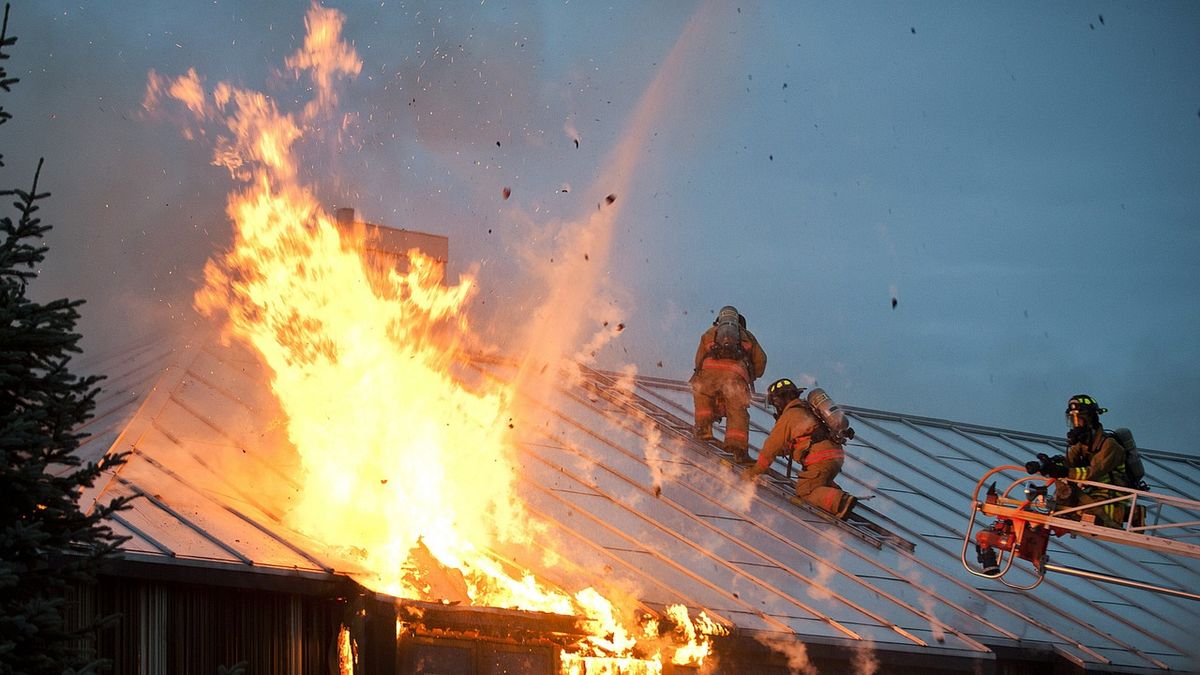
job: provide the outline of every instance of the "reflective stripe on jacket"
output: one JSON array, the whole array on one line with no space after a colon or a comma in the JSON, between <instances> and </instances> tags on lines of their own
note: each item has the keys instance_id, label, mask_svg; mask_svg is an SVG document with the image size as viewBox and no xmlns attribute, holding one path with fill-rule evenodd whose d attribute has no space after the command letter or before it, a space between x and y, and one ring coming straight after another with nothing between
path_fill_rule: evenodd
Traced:
<instances>
[{"instance_id":1,"label":"reflective stripe on jacket","mask_svg":"<svg viewBox=\"0 0 1200 675\"><path fill-rule=\"evenodd\" d=\"M748 383L750 380L749 374L743 362L734 360L724 359L706 358L700 368L707 370L719 370L733 372L737 374Z\"/></svg>"},{"instance_id":2,"label":"reflective stripe on jacket","mask_svg":"<svg viewBox=\"0 0 1200 675\"><path fill-rule=\"evenodd\" d=\"M802 457L801 461L804 466L808 466L819 462L833 460L844 460L844 449L831 441L823 441L812 445Z\"/></svg>"},{"instance_id":3,"label":"reflective stripe on jacket","mask_svg":"<svg viewBox=\"0 0 1200 675\"><path fill-rule=\"evenodd\" d=\"M1066 462L1069 467L1067 477L1072 479L1122 485L1125 472L1126 451L1119 441L1112 437L1104 434L1102 430L1097 430L1096 435L1088 444L1078 443L1068 447Z\"/></svg>"}]
</instances>

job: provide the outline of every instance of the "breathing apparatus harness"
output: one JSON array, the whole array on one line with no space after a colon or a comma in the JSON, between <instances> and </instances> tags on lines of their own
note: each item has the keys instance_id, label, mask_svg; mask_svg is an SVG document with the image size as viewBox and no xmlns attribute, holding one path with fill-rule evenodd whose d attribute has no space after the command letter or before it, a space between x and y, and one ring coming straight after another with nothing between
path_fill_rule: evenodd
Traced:
<instances>
[{"instance_id":1,"label":"breathing apparatus harness","mask_svg":"<svg viewBox=\"0 0 1200 675\"><path fill-rule=\"evenodd\" d=\"M778 419L790 402L796 401L798 406L804 407L820 423L820 427L810 435L810 445L828 439L841 446L854 437L855 432L848 424L844 414L822 388L812 389L804 400L800 396L804 388L798 387L789 379L784 378L773 382L767 389L767 403L775 409L774 417Z\"/></svg>"}]
</instances>

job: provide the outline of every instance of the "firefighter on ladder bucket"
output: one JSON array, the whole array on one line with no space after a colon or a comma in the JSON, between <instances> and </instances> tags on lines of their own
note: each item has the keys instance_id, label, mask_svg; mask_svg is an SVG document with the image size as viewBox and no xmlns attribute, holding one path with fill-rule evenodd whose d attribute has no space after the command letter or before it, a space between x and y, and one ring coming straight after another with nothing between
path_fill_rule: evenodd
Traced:
<instances>
[{"instance_id":1,"label":"firefighter on ladder bucket","mask_svg":"<svg viewBox=\"0 0 1200 675\"><path fill-rule=\"evenodd\" d=\"M1026 464L1027 471L1053 478L1063 478L1103 483L1125 487L1138 487L1135 481L1130 480L1127 465L1127 450L1114 434L1105 431L1098 417L1108 410L1100 407L1092 397L1086 394L1077 394L1069 399L1065 413L1069 427L1066 438L1069 446L1066 456L1050 457L1039 455L1039 461ZM1058 508L1081 506L1118 497L1118 492L1097 487L1081 487L1065 481L1056 481L1055 502ZM1063 516L1075 519L1090 516L1097 524L1120 528L1127 515L1126 506L1122 501L1106 504Z\"/></svg>"},{"instance_id":2,"label":"firefighter on ladder bucket","mask_svg":"<svg viewBox=\"0 0 1200 675\"><path fill-rule=\"evenodd\" d=\"M829 399L822 390L814 390L815 398L811 395L807 401L800 397L802 389L786 378L772 382L767 391L767 403L775 409L776 424L764 442L756 464L743 472L742 479L753 480L766 471L781 452L788 451L803 467L797 478L794 496L788 499L793 503L813 505L843 520L849 516L858 499L842 490L834 481L841 470L844 462L843 444L854 432L843 424L839 425L840 429L831 429L813 406Z\"/></svg>"},{"instance_id":3,"label":"firefighter on ladder bucket","mask_svg":"<svg viewBox=\"0 0 1200 675\"><path fill-rule=\"evenodd\" d=\"M715 420L723 416L728 418L722 448L731 453L736 464L750 464L754 461L748 454L749 430L749 406L754 380L762 376L766 366L767 357L754 335L745 328L745 319L734 306L725 306L720 311L712 326L702 335L695 356L695 371L690 381L693 390L695 418L694 435L697 440L709 441L713 439L712 428Z\"/></svg>"},{"instance_id":4,"label":"firefighter on ladder bucket","mask_svg":"<svg viewBox=\"0 0 1200 675\"><path fill-rule=\"evenodd\" d=\"M1079 485L1069 481L1086 481L1128 488L1145 489L1141 465L1131 433L1125 428L1112 433L1103 428L1099 416L1105 412L1089 394L1076 394L1069 399L1065 414L1068 425L1066 439L1069 447L1066 455L1049 456L1041 452L1024 467L1029 474L1038 474L1054 480L1055 489L1053 501L1049 502L1051 513L1122 497L1122 492L1098 486ZM1012 523L1001 520L978 534L976 539L978 559L985 575L993 576L1002 573L995 547L1011 551L1015 536ZM1122 500L1061 514L1061 518L1089 521L1102 526L1122 529L1128 516L1128 504ZM1021 557L1037 562L1044 554L1049 532L1044 528L1033 527L1026 537L1028 541L1021 551ZM1144 507L1138 506L1132 524L1139 527L1144 519ZM1044 499L1046 490L1043 486L1040 492Z\"/></svg>"}]
</instances>

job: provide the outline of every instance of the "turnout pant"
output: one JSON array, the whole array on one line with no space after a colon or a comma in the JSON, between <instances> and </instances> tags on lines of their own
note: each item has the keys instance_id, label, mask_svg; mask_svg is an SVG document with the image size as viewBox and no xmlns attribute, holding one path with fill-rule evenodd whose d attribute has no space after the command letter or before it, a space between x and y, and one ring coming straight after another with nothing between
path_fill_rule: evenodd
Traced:
<instances>
[{"instance_id":1,"label":"turnout pant","mask_svg":"<svg viewBox=\"0 0 1200 675\"><path fill-rule=\"evenodd\" d=\"M806 465L798 476L795 491L797 497L806 502L833 514L838 514L842 506L849 497L834 481L841 470L844 460L838 459L817 462L810 465Z\"/></svg>"},{"instance_id":2,"label":"turnout pant","mask_svg":"<svg viewBox=\"0 0 1200 675\"><path fill-rule=\"evenodd\" d=\"M1086 505L1107 500L1120 495L1116 492L1098 488L1085 492L1077 486L1066 484L1060 482L1056 488L1055 498L1058 508L1067 508ZM1063 517L1078 520L1081 514L1089 514L1094 516L1097 524L1120 529L1128 514L1126 502L1116 502L1097 506L1068 514Z\"/></svg>"},{"instance_id":3,"label":"turnout pant","mask_svg":"<svg viewBox=\"0 0 1200 675\"><path fill-rule=\"evenodd\" d=\"M727 417L726 432L722 443L726 450L738 453L745 453L748 448L748 440L750 391L748 383L738 373L713 369L701 369L692 380L695 416L695 431L698 436L711 436L713 422L716 410L716 400L718 396L723 399Z\"/></svg>"}]
</instances>

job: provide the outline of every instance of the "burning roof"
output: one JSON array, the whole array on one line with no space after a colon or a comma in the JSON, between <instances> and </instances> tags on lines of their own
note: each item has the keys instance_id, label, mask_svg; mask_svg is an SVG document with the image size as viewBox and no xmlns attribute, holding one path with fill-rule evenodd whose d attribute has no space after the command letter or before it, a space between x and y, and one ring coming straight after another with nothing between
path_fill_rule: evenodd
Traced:
<instances>
[{"instance_id":1,"label":"burning roof","mask_svg":"<svg viewBox=\"0 0 1200 675\"><path fill-rule=\"evenodd\" d=\"M998 653L1056 654L1087 669L1197 669L1190 634L1200 612L1193 602L1074 578L1051 577L1035 592L1017 593L969 576L957 563L970 488L984 468L1061 448L1057 438L846 406L859 435L848 447L843 484L856 495L873 495L869 516L888 537L851 528L785 502L786 489L767 486L746 497L732 471L715 453L686 439L691 394L681 382L584 370L582 383L540 402L548 411L543 427L516 430L520 470L516 488L531 514L548 526L534 541L499 546L491 553L506 565L568 590L587 584L628 593L634 607L660 616L673 603L701 610L742 641L750 639L780 651L846 647L880 655L916 654L951 662L989 661ZM242 348L202 340L174 351L157 342L135 346L98 364L113 376L83 453L92 458L110 448L133 450L129 463L86 499L107 500L124 493L146 495L111 525L131 538L123 548L129 558L290 575L363 575L326 546L293 529L268 502L267 489L298 490L273 446L275 430L251 422L272 409L256 361ZM1195 562L1083 540L1055 540L1050 551L1055 560L1194 587L1200 582ZM1145 455L1153 490L1200 493L1200 468L1194 459L1147 451ZM515 378L516 364L481 358L456 366L488 378ZM771 418L753 406L752 447L760 445Z\"/></svg>"},{"instance_id":2,"label":"burning roof","mask_svg":"<svg viewBox=\"0 0 1200 675\"><path fill-rule=\"evenodd\" d=\"M850 648L868 665L876 654L910 654L978 665L1003 648L1044 647L1080 665L1168 668L1191 664L1185 608L1172 599L1170 620L1132 590L1097 589L1088 582L1059 582L1046 594L1015 597L975 586L947 562L957 562L955 523L977 470L1055 448L1053 439L849 409L860 434L848 449L847 484L871 501L869 524L849 526L787 503L784 483L756 488L739 480L712 448L690 440L690 393L682 382L593 371L569 355L589 352L616 333L602 330L582 351L583 311L601 283L614 225L638 132L623 140L596 212L555 238L585 262L549 271L543 303L531 314L529 352L485 359L463 308L476 289L471 275L443 284L445 259L410 250L403 270L370 261L371 242L348 214L331 219L303 174L299 140L334 119L337 81L362 70L358 55L340 36L342 14L313 5L303 46L285 61L287 72L310 85L311 100L295 111L279 99L223 82L206 91L194 70L178 78L150 77L146 107L181 103L196 124L216 128L213 158L238 184L225 209L234 227L231 247L210 258L194 304L221 326L221 336L202 336L173 353L148 344L145 358L162 359L164 372L128 419L116 413L130 399L117 397L103 420L125 419L117 436L97 435L81 452L131 451L131 460L84 498L84 506L130 493L140 497L132 509L112 517L114 530L129 535L125 555L320 578L346 576L375 592L434 605L447 623L488 613L482 607L578 618L582 636L562 656L565 671L594 657L703 664L710 642L730 634L784 654L795 670L810 671L808 647ZM1160 560L1142 565L1151 574L1195 577L1197 571ZM428 629L429 611L401 603L400 623ZM1081 542L1063 551L1105 564L1111 554ZM633 113L634 127L644 134L652 117L649 99ZM752 443L759 445L770 421L755 408ZM539 629L566 636L556 619L547 617ZM376 232L375 253L397 249ZM148 371L139 367L130 375L144 387Z\"/></svg>"}]
</instances>

